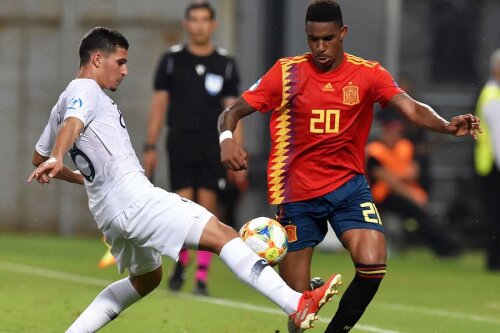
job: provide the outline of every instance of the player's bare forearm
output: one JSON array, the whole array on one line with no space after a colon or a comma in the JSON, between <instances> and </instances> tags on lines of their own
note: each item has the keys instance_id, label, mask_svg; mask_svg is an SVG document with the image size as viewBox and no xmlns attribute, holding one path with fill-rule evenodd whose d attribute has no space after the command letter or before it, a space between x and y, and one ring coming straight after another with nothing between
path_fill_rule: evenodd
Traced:
<instances>
[{"instance_id":1,"label":"player's bare forearm","mask_svg":"<svg viewBox=\"0 0 500 333\"><path fill-rule=\"evenodd\" d=\"M85 184L84 183L84 179L79 171L75 171L65 165L64 164L63 168L54 178L81 185ZM33 155L32 163L35 167L39 167L42 163L46 162L49 158L45 156L40 155L36 150Z\"/></svg>"},{"instance_id":2,"label":"player's bare forearm","mask_svg":"<svg viewBox=\"0 0 500 333\"><path fill-rule=\"evenodd\" d=\"M409 120L421 127L437 132L449 134L456 136L464 136L468 135L476 139L478 134L482 132L479 118L471 114L460 115L455 117L448 121L443 118L433 109L429 106L423 103L414 100L404 92L395 96L391 99L390 104L401 113Z\"/></svg>"},{"instance_id":3,"label":"player's bare forearm","mask_svg":"<svg viewBox=\"0 0 500 333\"><path fill-rule=\"evenodd\" d=\"M221 113L218 119L218 130L220 134L226 131L230 131L232 133L236 130L239 120L256 111L240 96L236 101ZM220 146L221 150L221 162L227 169L235 171L246 170L247 168L247 160L248 156L245 150L233 139L225 138L227 139L222 139Z\"/></svg>"},{"instance_id":4,"label":"player's bare forearm","mask_svg":"<svg viewBox=\"0 0 500 333\"><path fill-rule=\"evenodd\" d=\"M28 183L35 179L41 184L50 183L50 178L61 178L65 180L71 179L73 183L77 176L69 174L69 168L65 167L63 163L63 158L73 145L80 134L83 130L83 123L80 119L73 117L69 117L63 122L55 140L50 157L39 165L37 167L28 178ZM34 156L33 160L34 164L39 161Z\"/></svg>"},{"instance_id":5,"label":"player's bare forearm","mask_svg":"<svg viewBox=\"0 0 500 333\"><path fill-rule=\"evenodd\" d=\"M84 184L84 179L80 172L79 171L75 171L65 165L64 166L63 168L54 178L65 181L71 183L82 185Z\"/></svg>"},{"instance_id":6,"label":"player's bare forearm","mask_svg":"<svg viewBox=\"0 0 500 333\"><path fill-rule=\"evenodd\" d=\"M240 96L236 101L224 110L219 116L217 125L219 134L227 130L234 132L240 119L256 111Z\"/></svg>"},{"instance_id":7,"label":"player's bare forearm","mask_svg":"<svg viewBox=\"0 0 500 333\"><path fill-rule=\"evenodd\" d=\"M409 95L402 93L393 97L390 102L391 106L392 106L401 113L410 121L421 127L437 132L448 133L447 126L449 122L443 118L434 110L429 106L423 103L414 100Z\"/></svg>"}]
</instances>

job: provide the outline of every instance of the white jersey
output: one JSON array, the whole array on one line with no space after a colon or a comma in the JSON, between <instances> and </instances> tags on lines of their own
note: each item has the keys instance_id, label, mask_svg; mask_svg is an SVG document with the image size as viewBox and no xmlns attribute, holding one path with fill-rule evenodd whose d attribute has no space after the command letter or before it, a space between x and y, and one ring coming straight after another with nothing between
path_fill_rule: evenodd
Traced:
<instances>
[{"instance_id":1,"label":"white jersey","mask_svg":"<svg viewBox=\"0 0 500 333\"><path fill-rule=\"evenodd\" d=\"M50 115L49 121L36 145L36 151L43 156L50 156L57 133L63 121L69 117L75 117L81 120L84 125L83 131L73 147L69 152L74 163L85 179L85 186L89 201L89 208L101 230L107 227L111 221L115 217L137 200L142 194L153 186L145 176L139 161L131 144L122 114L115 102L108 97L93 79L74 79L60 96Z\"/></svg>"}]
</instances>

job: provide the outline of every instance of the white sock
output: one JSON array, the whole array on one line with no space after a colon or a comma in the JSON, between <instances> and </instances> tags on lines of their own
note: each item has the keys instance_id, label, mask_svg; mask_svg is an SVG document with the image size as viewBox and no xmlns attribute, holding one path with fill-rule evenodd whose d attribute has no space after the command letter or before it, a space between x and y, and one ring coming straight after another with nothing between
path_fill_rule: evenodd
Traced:
<instances>
[{"instance_id":1,"label":"white sock","mask_svg":"<svg viewBox=\"0 0 500 333\"><path fill-rule=\"evenodd\" d=\"M222 249L220 253L220 257L224 262L238 278L250 285L276 304L289 315L296 311L301 294L293 290L285 283L274 269L268 265L266 261L260 257L245 244L241 238L237 237L226 244Z\"/></svg>"},{"instance_id":2,"label":"white sock","mask_svg":"<svg viewBox=\"0 0 500 333\"><path fill-rule=\"evenodd\" d=\"M129 306L140 299L141 297L133 286L128 277L111 284L102 291L76 320L66 332L67 333L92 333L101 328L114 319L124 310Z\"/></svg>"}]
</instances>

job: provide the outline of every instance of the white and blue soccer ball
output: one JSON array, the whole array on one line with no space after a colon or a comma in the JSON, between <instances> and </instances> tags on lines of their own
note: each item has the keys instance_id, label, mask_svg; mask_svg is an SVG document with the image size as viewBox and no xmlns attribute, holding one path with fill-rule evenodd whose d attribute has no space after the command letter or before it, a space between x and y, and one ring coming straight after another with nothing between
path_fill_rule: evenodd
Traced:
<instances>
[{"instance_id":1,"label":"white and blue soccer ball","mask_svg":"<svg viewBox=\"0 0 500 333\"><path fill-rule=\"evenodd\" d=\"M273 266L283 259L287 252L288 244L287 234L282 225L273 219L266 217L258 217L249 221L243 225L239 232L240 236L247 246L248 246L256 253L267 261L272 266Z\"/></svg>"}]
</instances>

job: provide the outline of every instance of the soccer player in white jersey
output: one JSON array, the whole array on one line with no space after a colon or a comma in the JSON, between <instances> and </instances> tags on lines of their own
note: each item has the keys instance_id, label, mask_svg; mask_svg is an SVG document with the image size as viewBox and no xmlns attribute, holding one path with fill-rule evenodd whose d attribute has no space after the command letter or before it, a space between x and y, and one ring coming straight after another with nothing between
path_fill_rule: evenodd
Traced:
<instances>
[{"instance_id":1,"label":"soccer player in white jersey","mask_svg":"<svg viewBox=\"0 0 500 333\"><path fill-rule=\"evenodd\" d=\"M162 277L161 258L162 254L176 260L182 245L211 251L219 255L224 263L241 279L270 299L288 314L298 327L311 328L319 310L335 293L340 281L340 274L333 275L323 287L300 294L289 288L273 269L244 244L235 230L224 224L200 205L153 186L146 177L131 144L122 113L114 101L104 93L103 88L114 92L127 74L128 40L118 32L107 28L98 27L89 31L83 38L80 45L80 68L76 79L70 82L52 110L48 123L36 145L32 161L36 168L27 180L31 182L34 178L41 184L48 183L54 178L85 185L89 200L89 207L98 226L111 246L120 272L129 271L129 277L116 281L104 289L66 331L75 333L96 331L117 317L123 310L149 293L158 286ZM78 170L74 172L63 164L63 157L68 151Z\"/></svg>"}]
</instances>

